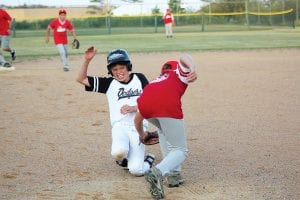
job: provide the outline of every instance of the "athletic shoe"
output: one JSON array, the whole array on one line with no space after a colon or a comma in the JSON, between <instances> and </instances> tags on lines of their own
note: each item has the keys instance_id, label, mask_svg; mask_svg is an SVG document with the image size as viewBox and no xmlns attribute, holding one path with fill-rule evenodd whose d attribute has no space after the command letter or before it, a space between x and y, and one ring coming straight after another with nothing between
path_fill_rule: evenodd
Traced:
<instances>
[{"instance_id":1,"label":"athletic shoe","mask_svg":"<svg viewBox=\"0 0 300 200\"><path fill-rule=\"evenodd\" d=\"M11 54L11 55L13 62L16 58L16 50L14 49L12 49Z\"/></svg>"},{"instance_id":2,"label":"athletic shoe","mask_svg":"<svg viewBox=\"0 0 300 200\"><path fill-rule=\"evenodd\" d=\"M145 157L144 162L146 162L150 165L150 169L152 167L155 159L155 155L151 154L152 153L148 153Z\"/></svg>"},{"instance_id":3,"label":"athletic shoe","mask_svg":"<svg viewBox=\"0 0 300 200\"><path fill-rule=\"evenodd\" d=\"M8 68L11 67L11 64L7 62L3 64L3 68L4 67Z\"/></svg>"},{"instance_id":4,"label":"athletic shoe","mask_svg":"<svg viewBox=\"0 0 300 200\"><path fill-rule=\"evenodd\" d=\"M69 71L69 68L65 67L62 69L66 72Z\"/></svg>"},{"instance_id":5,"label":"athletic shoe","mask_svg":"<svg viewBox=\"0 0 300 200\"><path fill-rule=\"evenodd\" d=\"M184 179L183 178L179 172L175 172L177 173L173 173L167 176L167 179L168 187L172 188L173 187L178 187L182 184L184 183Z\"/></svg>"},{"instance_id":6,"label":"athletic shoe","mask_svg":"<svg viewBox=\"0 0 300 200\"><path fill-rule=\"evenodd\" d=\"M122 167L127 167L128 166L128 162L127 158L122 159L124 160L120 160L116 161L116 164Z\"/></svg>"},{"instance_id":7,"label":"athletic shoe","mask_svg":"<svg viewBox=\"0 0 300 200\"><path fill-rule=\"evenodd\" d=\"M150 183L150 190L149 190L153 198L157 200L164 198L164 191L163 187L162 178L163 178L161 173L160 170L155 167L152 167L151 169L146 172L144 176L145 176L145 180Z\"/></svg>"}]
</instances>

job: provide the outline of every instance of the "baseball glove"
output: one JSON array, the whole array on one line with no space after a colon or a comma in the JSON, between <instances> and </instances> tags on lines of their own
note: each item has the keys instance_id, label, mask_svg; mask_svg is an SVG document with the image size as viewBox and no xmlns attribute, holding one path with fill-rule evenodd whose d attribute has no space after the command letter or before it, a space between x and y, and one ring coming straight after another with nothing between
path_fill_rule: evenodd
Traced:
<instances>
[{"instance_id":1,"label":"baseball glove","mask_svg":"<svg viewBox=\"0 0 300 200\"><path fill-rule=\"evenodd\" d=\"M79 40L75 39L74 39L72 43L72 48L75 49L79 49L80 45L80 44Z\"/></svg>"},{"instance_id":2,"label":"baseball glove","mask_svg":"<svg viewBox=\"0 0 300 200\"><path fill-rule=\"evenodd\" d=\"M153 131L153 132L146 131L146 135L143 139L141 138L140 137L140 142L146 145L151 145L158 144L159 142L159 137L157 131Z\"/></svg>"}]
</instances>

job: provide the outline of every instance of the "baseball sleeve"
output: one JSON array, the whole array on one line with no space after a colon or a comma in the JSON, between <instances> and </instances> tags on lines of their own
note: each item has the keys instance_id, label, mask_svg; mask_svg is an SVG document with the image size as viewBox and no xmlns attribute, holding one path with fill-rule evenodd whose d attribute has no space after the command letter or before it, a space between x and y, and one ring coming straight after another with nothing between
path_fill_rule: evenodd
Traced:
<instances>
[{"instance_id":1,"label":"baseball sleeve","mask_svg":"<svg viewBox=\"0 0 300 200\"><path fill-rule=\"evenodd\" d=\"M85 90L91 92L106 93L109 87L111 82L112 82L113 78L100 77L94 76L88 76L88 79L90 86L85 86Z\"/></svg>"}]
</instances>

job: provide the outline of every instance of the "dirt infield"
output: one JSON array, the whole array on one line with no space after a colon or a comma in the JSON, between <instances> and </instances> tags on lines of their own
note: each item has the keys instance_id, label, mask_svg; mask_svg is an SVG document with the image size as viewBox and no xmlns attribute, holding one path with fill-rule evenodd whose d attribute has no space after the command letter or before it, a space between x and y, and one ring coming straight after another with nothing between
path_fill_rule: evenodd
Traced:
<instances>
[{"instance_id":1,"label":"dirt infield","mask_svg":"<svg viewBox=\"0 0 300 200\"><path fill-rule=\"evenodd\" d=\"M189 87L183 99L183 104L190 154L183 167L183 172L186 182L182 187L171 189L165 187L166 200L218 199L293 200L300 199L300 53L300 49L284 50L264 50L232 52L195 52L191 54L199 64L198 73L200 78ZM0 71L0 190L0 199L18 200L29 199L72 199L76 200L129 199L151 199L144 177L133 177L116 165L110 155L110 128L106 96L84 92L84 88L74 81L81 61L81 56L71 57L70 62L72 68L70 72L63 72L58 56L50 59L16 62L16 71ZM133 69L144 73L150 80L158 74L160 66L165 60L178 57L179 53L151 53L147 54L132 54ZM105 75L105 55L98 55L91 64L90 72L94 74ZM146 149L161 159L160 148L156 145Z\"/></svg>"}]
</instances>

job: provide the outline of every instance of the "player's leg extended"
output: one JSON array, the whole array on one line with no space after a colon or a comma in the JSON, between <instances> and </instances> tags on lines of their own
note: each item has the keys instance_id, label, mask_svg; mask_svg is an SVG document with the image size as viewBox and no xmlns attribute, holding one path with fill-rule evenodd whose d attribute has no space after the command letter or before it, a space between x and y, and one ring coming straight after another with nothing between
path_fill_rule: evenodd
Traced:
<instances>
[{"instance_id":1,"label":"player's leg extended","mask_svg":"<svg viewBox=\"0 0 300 200\"><path fill-rule=\"evenodd\" d=\"M3 39L2 38L4 37L0 36L0 65L4 66L5 63L7 63L3 55L2 54L2 46L3 42L2 41Z\"/></svg>"},{"instance_id":2,"label":"player's leg extended","mask_svg":"<svg viewBox=\"0 0 300 200\"><path fill-rule=\"evenodd\" d=\"M57 44L56 46L59 52L61 59L61 60L63 64L65 70L66 68L66 72L69 68L67 57L67 52L65 46L66 45L61 44Z\"/></svg>"},{"instance_id":3,"label":"player's leg extended","mask_svg":"<svg viewBox=\"0 0 300 200\"><path fill-rule=\"evenodd\" d=\"M166 136L165 137L166 142L161 144L162 145L167 145L161 148L167 148L169 153L164 157L164 158L156 167L161 170L163 176L175 170L179 170L181 165L186 158L188 153L188 152L185 133L184 127L184 123L182 119L162 118L157 118L160 123L162 131L162 134Z\"/></svg>"},{"instance_id":4,"label":"player's leg extended","mask_svg":"<svg viewBox=\"0 0 300 200\"><path fill-rule=\"evenodd\" d=\"M167 35L168 37L172 36L172 23L168 23L166 26L167 30Z\"/></svg>"},{"instance_id":5,"label":"player's leg extended","mask_svg":"<svg viewBox=\"0 0 300 200\"><path fill-rule=\"evenodd\" d=\"M139 136L134 126L131 126L131 130L132 131L128 132L128 136L130 139L130 147L128 157L128 168L131 174L138 176L142 175L152 167L155 157L154 155L150 153L145 156L145 145L139 142ZM144 123L144 128L145 132L148 126L148 123Z\"/></svg>"},{"instance_id":6,"label":"player's leg extended","mask_svg":"<svg viewBox=\"0 0 300 200\"><path fill-rule=\"evenodd\" d=\"M125 158L127 158L129 150L129 139L126 133L129 130L126 130L126 126L125 128L122 124L117 123L116 122L112 128L112 139L111 154L113 158L117 161L121 161Z\"/></svg>"}]
</instances>

